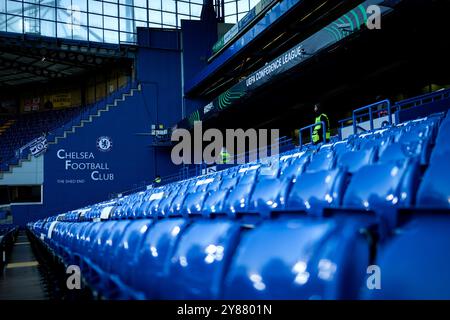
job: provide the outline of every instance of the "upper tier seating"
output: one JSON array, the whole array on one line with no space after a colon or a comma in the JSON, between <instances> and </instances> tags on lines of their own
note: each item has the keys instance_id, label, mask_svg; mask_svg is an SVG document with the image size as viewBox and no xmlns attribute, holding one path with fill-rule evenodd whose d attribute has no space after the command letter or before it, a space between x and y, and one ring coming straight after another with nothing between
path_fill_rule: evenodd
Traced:
<instances>
[{"instance_id":1,"label":"upper tier seating","mask_svg":"<svg viewBox=\"0 0 450 320\"><path fill-rule=\"evenodd\" d=\"M42 135L60 127L82 111L82 108L67 108L69 109L54 110L50 111L30 113L12 117L15 121L12 126L0 135L0 171L6 171L9 169L9 165L14 165L16 164L13 159L15 156L15 152L28 143Z\"/></svg>"},{"instance_id":2,"label":"upper tier seating","mask_svg":"<svg viewBox=\"0 0 450 320\"><path fill-rule=\"evenodd\" d=\"M419 297L450 297L450 278L437 278L433 272L441 272L448 255L440 256L434 248L447 252L444 246L450 242L450 233L444 231L450 221L450 216L444 214L435 219L435 214L450 208L449 144L444 139L450 132L450 116L438 114L398 125L351 136L346 140L319 146L306 146L271 157L266 161L247 164L154 188L32 223L28 227L65 265L78 264L87 283L99 296L114 299L337 299ZM388 289L374 293L364 289L369 264L379 264L383 271L383 285ZM427 285L417 276L421 267L427 272ZM402 266L406 261L411 264L406 272ZM411 288L410 293L402 293L403 288Z\"/></svg>"}]
</instances>

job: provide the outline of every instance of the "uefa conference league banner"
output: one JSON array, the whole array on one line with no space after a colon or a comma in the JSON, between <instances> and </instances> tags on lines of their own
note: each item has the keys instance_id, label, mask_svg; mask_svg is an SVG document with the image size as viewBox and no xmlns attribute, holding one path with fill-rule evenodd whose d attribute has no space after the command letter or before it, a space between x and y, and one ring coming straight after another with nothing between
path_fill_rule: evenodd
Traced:
<instances>
[{"instance_id":1,"label":"uefa conference league banner","mask_svg":"<svg viewBox=\"0 0 450 320\"><path fill-rule=\"evenodd\" d=\"M195 118L190 117L183 120L177 127L189 128L193 125L192 120L204 120L209 118L215 113L230 107L236 100L241 99L249 95L261 86L273 80L287 71L293 68L309 58L320 50L336 42L334 38L328 33L321 31L297 45L253 73L244 80L238 83L212 101L212 102L196 111L197 114Z\"/></svg>"},{"instance_id":2,"label":"uefa conference league banner","mask_svg":"<svg viewBox=\"0 0 450 320\"><path fill-rule=\"evenodd\" d=\"M352 10L352 15L343 15L355 17L351 29L341 28L342 17L336 20L324 28L295 46L249 76L244 80L238 83L222 94L207 105L197 110L187 118L182 120L176 127L188 128L192 127L194 121L204 120L210 118L213 114L229 107L239 100L247 97L263 85L274 80L287 71L299 65L313 56L341 40L347 37L355 31L360 29L362 24L366 23L365 11L372 1L368 0ZM392 10L391 8L381 6L381 13L383 14Z\"/></svg>"}]
</instances>

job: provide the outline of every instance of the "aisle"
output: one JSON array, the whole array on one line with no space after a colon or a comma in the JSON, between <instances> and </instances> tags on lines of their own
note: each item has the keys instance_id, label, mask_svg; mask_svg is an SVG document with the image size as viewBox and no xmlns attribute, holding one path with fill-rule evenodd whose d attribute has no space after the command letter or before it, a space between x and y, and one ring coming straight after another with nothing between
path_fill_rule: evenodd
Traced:
<instances>
[{"instance_id":1,"label":"aisle","mask_svg":"<svg viewBox=\"0 0 450 320\"><path fill-rule=\"evenodd\" d=\"M45 282L39 269L39 264L32 250L30 242L26 235L25 231L20 231L20 232L14 245L8 262L3 272L3 276L0 276L0 300L13 300L17 299L38 300L47 299L47 295L45 289Z\"/></svg>"}]
</instances>

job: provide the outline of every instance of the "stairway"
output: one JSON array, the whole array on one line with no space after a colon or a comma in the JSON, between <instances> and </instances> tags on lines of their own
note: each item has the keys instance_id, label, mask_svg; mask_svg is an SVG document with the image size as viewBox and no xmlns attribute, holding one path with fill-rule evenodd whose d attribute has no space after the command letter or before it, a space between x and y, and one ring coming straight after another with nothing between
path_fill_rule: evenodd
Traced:
<instances>
[{"instance_id":1,"label":"stairway","mask_svg":"<svg viewBox=\"0 0 450 320\"><path fill-rule=\"evenodd\" d=\"M136 88L132 88L128 93L122 93L119 98L115 98L113 103L107 103L104 107L96 109L94 113L90 113L87 115L82 115L77 123L70 126L68 128L64 129L60 136L58 133L53 139L49 139L48 144L53 145L57 144L60 140L65 139L71 134L74 134L78 129L83 127L87 124L92 123L94 119L99 117L105 112L110 112L111 108L118 107L120 103L124 102L128 97L134 96L135 92L141 92L141 84L138 84ZM87 117L87 120L82 118ZM92 110L89 111L92 112Z\"/></svg>"},{"instance_id":2,"label":"stairway","mask_svg":"<svg viewBox=\"0 0 450 320\"><path fill-rule=\"evenodd\" d=\"M32 154L29 154L25 157L27 158L21 158L18 163L19 164L9 164L8 170L5 171L5 170L0 171L0 180L3 178L4 174L11 173L14 167L15 168L22 167L23 163L31 161Z\"/></svg>"},{"instance_id":3,"label":"stairway","mask_svg":"<svg viewBox=\"0 0 450 320\"><path fill-rule=\"evenodd\" d=\"M102 113L109 112L112 108L117 107L129 97L134 96L136 92L141 92L141 84L137 84L135 88L130 86L129 92L122 92L118 91L108 98L113 99L111 103L105 102L103 106L98 106L89 108L83 113L75 118L68 124L56 130L47 136L47 145L56 145L60 140L65 139L71 134L73 134L79 129L90 123L93 123L95 119L100 117ZM19 159L18 164L9 165L9 169L5 171L0 171L0 179L2 179L4 173L10 173L14 167L20 167L24 161L31 161L31 154L27 154L25 159ZM0 129L0 134L14 124L15 120L8 120ZM4 126L5 130L1 131Z\"/></svg>"}]
</instances>

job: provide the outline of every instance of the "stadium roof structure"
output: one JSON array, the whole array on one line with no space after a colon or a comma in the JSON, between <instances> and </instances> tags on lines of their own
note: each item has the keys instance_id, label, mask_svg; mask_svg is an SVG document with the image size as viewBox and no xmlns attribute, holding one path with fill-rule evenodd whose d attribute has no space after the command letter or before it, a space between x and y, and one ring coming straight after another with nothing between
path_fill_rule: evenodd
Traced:
<instances>
[{"instance_id":1,"label":"stadium roof structure","mask_svg":"<svg viewBox=\"0 0 450 320\"><path fill-rule=\"evenodd\" d=\"M132 60L134 56L135 47L130 45L110 45L102 43L96 43L27 35L4 33L0 33L0 86L16 86L36 82L45 82L52 80L65 78L80 75L90 70L115 63L125 63Z\"/></svg>"}]
</instances>

